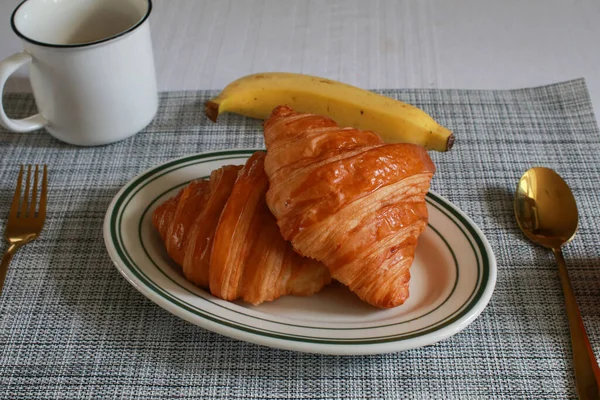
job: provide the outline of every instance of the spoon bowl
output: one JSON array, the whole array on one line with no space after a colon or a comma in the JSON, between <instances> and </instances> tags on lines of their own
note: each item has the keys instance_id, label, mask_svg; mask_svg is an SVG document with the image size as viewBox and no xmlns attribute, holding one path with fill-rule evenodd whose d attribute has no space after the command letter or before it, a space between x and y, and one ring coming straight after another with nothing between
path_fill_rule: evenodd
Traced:
<instances>
[{"instance_id":1,"label":"spoon bowl","mask_svg":"<svg viewBox=\"0 0 600 400\"><path fill-rule=\"evenodd\" d=\"M550 249L559 248L573 239L578 229L578 214L576 202L569 187L563 179L552 169L541 167L537 167L529 170L523 175L519 181L515 198L515 212L517 221L521 229L529 239L538 244Z\"/></svg>"},{"instance_id":2,"label":"spoon bowl","mask_svg":"<svg viewBox=\"0 0 600 400\"><path fill-rule=\"evenodd\" d=\"M521 177L518 184L514 202L516 220L520 228L527 237L534 242L553 251L558 265L561 284L565 298L567 315L569 322L573 352L573 361L577 391L581 399L600 399L600 370L588 338L572 288L561 249L564 245L573 239L578 229L579 220L576 201L568 185L555 171L542 167L537 167L529 170Z\"/></svg>"}]
</instances>

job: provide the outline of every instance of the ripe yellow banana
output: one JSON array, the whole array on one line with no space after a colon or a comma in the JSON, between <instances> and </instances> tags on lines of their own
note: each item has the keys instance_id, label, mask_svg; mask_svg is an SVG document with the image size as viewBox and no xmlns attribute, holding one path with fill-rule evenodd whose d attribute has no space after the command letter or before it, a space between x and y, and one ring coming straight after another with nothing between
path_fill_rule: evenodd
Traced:
<instances>
[{"instance_id":1,"label":"ripe yellow banana","mask_svg":"<svg viewBox=\"0 0 600 400\"><path fill-rule=\"evenodd\" d=\"M451 131L440 125L422 110L413 106L370 91L327 79L295 73L262 73L243 77L231 83L216 97L206 102L206 115L214 122L222 112L231 112L258 119L266 119L277 105L288 105L296 111L329 116L342 127L348 126L375 132L387 143L397 143L401 142L418 144L437 151L449 151L455 139Z\"/></svg>"}]
</instances>

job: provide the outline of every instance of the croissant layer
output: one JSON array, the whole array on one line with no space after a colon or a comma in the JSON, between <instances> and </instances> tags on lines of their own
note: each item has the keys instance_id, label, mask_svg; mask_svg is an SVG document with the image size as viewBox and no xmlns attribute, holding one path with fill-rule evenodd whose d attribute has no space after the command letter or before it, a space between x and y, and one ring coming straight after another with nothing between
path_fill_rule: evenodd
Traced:
<instances>
[{"instance_id":1,"label":"croissant layer","mask_svg":"<svg viewBox=\"0 0 600 400\"><path fill-rule=\"evenodd\" d=\"M258 304L286 295L310 295L321 289L332 280L327 268L315 260L298 255L290 244L284 240L280 233L275 219L267 207L265 198L268 182L264 169L265 153L257 152L243 166L224 166L212 172L209 180L196 180L184 187L177 195L161 204L153 214L153 223L164 242L168 254L177 264L181 265L184 276L197 286L209 289L215 296L228 300L242 299L253 304Z\"/></svg>"},{"instance_id":2,"label":"croissant layer","mask_svg":"<svg viewBox=\"0 0 600 400\"><path fill-rule=\"evenodd\" d=\"M282 106L276 108L264 125L265 141L268 151L265 163L265 170L269 180L266 202L276 219L282 236L291 242L298 253L322 262L327 266L333 277L345 284L362 299L377 307L392 307L403 303L408 297L409 269L413 261L418 238L427 225L428 216L425 198L435 167L424 147L410 144L384 144L376 134L351 128L340 128L328 117L296 113L289 107Z\"/></svg>"}]
</instances>

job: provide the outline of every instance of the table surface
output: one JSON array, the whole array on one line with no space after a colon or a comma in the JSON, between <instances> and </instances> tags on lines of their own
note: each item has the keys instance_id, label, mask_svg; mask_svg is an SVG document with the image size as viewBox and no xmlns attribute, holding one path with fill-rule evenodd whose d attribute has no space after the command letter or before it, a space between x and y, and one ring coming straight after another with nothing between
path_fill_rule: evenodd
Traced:
<instances>
[{"instance_id":1,"label":"table surface","mask_svg":"<svg viewBox=\"0 0 600 400\"><path fill-rule=\"evenodd\" d=\"M59 143L43 132L17 136L0 129L0 226L4 225L18 162L47 163L52 166L52 211L43 236L15 258L10 269L0 316L0 397L15 398L59 398L70 392L73 398L265 397L307 397L312 393L367 398L406 393L416 398L564 398L575 396L568 331L559 281L550 253L527 242L513 222L512 197L515 183L523 170L540 163L556 169L571 183L581 209L581 229L567 254L574 287L596 354L600 347L600 264L597 223L600 141L584 83L578 81L539 89L509 92L483 91L386 91L423 108L462 135L452 156L434 155L439 170L433 187L472 217L490 240L498 258L499 278L494 296L485 313L462 333L431 347L388 355L350 358L307 355L264 348L218 336L178 319L143 298L116 274L104 249L100 226L109 201L124 183L147 168L181 155L201 151L261 145L260 126L230 115L219 125L206 122L196 107L216 92L163 93L158 117L144 133L111 146L81 149ZM453 2L354 1L249 1L155 0L151 22L160 91L219 89L237 77L258 71L285 70L329 77L367 88L423 88L504 89L537 86L578 77L585 77L595 109L600 111L600 52L595 51L600 33L600 3L595 0L503 2L457 0ZM0 59L21 49L7 21L18 0L0 0ZM22 117L34 111L31 96L10 95L4 100L14 115ZM6 91L29 91L26 71L20 71L6 86ZM244 134L224 135L223 126L243 130Z\"/></svg>"},{"instance_id":2,"label":"table surface","mask_svg":"<svg viewBox=\"0 0 600 400\"><path fill-rule=\"evenodd\" d=\"M219 89L238 77L254 72L275 71L301 72L336 79L365 88L432 88L507 89L536 86L581 77L585 78L596 110L600 110L600 53L597 49L597 41L600 36L600 2L593 0L566 1L562 0L511 0L500 2L472 0L440 1L306 1L250 0L246 1L174 0L153 0L154 6L151 21L159 89L163 91L180 90ZM0 5L0 59L21 49L19 39L12 33L9 21L11 12L21 0L1 0ZM29 91L29 85L23 70L5 86L7 91Z\"/></svg>"},{"instance_id":3,"label":"table surface","mask_svg":"<svg viewBox=\"0 0 600 400\"><path fill-rule=\"evenodd\" d=\"M543 165L557 170L571 186L579 208L580 224L577 236L564 250L574 291L595 353L600 354L600 233L597 222L600 205L600 135L584 81L578 80L534 89L505 91L441 90L382 90L383 94L421 107L455 132L458 140L450 153L429 152L437 168L431 188L452 202L478 225L487 238L497 259L498 277L494 295L483 313L462 332L431 346L392 354L346 357L298 353L259 346L215 334L176 317L145 298L117 273L104 246L102 230L104 216L113 197L127 182L147 169L182 156L204 151L264 147L261 122L228 113L215 124L204 117L201 105L218 91L162 92L157 116L143 132L113 145L81 148L61 143L43 131L17 135L0 128L0 227L5 225L19 164L24 162L49 165L48 213L42 236L17 253L11 264L0 302L0 399L193 399L332 398L498 399L507 398L555 399L576 398L568 326L556 263L549 251L528 241L514 222L513 195L518 179L530 166ZM36 108L31 95L11 93L4 100L9 114L22 119Z\"/></svg>"}]
</instances>

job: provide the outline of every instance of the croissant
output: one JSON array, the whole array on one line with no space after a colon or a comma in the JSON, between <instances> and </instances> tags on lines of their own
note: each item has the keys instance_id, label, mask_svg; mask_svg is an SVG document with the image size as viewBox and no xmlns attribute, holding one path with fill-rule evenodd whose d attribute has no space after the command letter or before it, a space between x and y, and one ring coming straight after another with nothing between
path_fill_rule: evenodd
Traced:
<instances>
[{"instance_id":1,"label":"croissant","mask_svg":"<svg viewBox=\"0 0 600 400\"><path fill-rule=\"evenodd\" d=\"M372 132L340 127L332 120L323 116L296 113L287 106L276 107L264 124L264 134L267 151L265 169L270 185L266 197L267 204L277 220L282 236L291 242L298 253L325 263L333 278L346 285L363 300L377 307L386 308L403 304L409 295L410 267L413 261L418 238L427 225L428 215L425 199L435 167L424 147L410 144L384 144L381 138Z\"/></svg>"},{"instance_id":2,"label":"croissant","mask_svg":"<svg viewBox=\"0 0 600 400\"><path fill-rule=\"evenodd\" d=\"M164 242L167 252L174 262L181 265L184 276L195 285L208 289L217 297L232 301L240 298L255 305L286 295L310 295L320 290L332 280L327 268L317 261L303 257L296 253L291 245L282 238L275 219L266 205L265 198L268 182L264 169L265 152L255 152L243 166L225 166L212 172L209 180L193 180L175 196L157 207L153 214L153 223Z\"/></svg>"}]
</instances>

